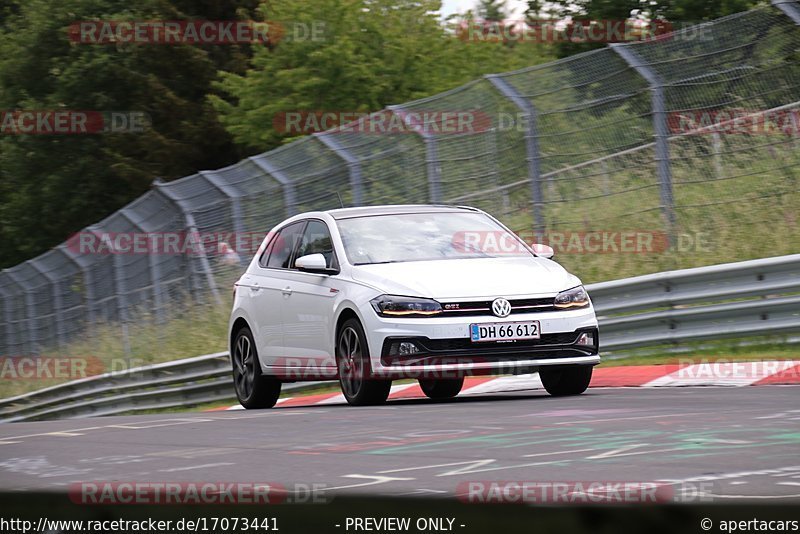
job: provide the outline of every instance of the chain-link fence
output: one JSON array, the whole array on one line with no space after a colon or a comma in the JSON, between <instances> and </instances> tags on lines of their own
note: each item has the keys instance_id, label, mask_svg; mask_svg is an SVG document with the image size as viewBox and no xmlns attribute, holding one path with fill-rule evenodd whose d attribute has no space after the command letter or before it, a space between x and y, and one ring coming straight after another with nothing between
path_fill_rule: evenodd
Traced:
<instances>
[{"instance_id":1,"label":"chain-link fence","mask_svg":"<svg viewBox=\"0 0 800 534\"><path fill-rule=\"evenodd\" d=\"M466 204L488 210L524 236L554 246L558 259L588 282L663 270L792 253L800 250L798 168L800 164L800 30L800 6L797 2L773 0L774 4L645 42L621 44L510 73L488 76L446 93L394 107L337 130L316 134L220 170L203 172L169 183L155 182L153 190L63 245L0 274L0 355L30 354L61 346L103 324L119 325L123 340L132 321L164 322L165 317L198 302L222 302L266 231L285 217L299 212L353 205L424 202ZM470 115L470 126L446 131L421 124L418 117L445 112ZM378 130L366 126L389 117L400 119L405 129ZM186 246L211 236L212 246ZM142 235L150 239L137 254L136 245ZM251 236L250 246L242 246L242 236Z\"/></svg>"}]
</instances>

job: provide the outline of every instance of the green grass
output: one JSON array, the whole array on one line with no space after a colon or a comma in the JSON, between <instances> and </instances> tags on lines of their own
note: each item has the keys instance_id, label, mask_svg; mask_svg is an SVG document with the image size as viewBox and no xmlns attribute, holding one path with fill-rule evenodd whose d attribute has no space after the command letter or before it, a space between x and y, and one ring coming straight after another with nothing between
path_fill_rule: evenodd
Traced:
<instances>
[{"instance_id":1,"label":"green grass","mask_svg":"<svg viewBox=\"0 0 800 534\"><path fill-rule=\"evenodd\" d=\"M697 348L690 348L677 352L656 352L646 355L633 355L617 359L606 359L599 366L604 367L642 365L682 364L733 361L791 360L800 360L800 346L791 347L786 345L772 344L745 346L738 346L731 342L716 342L713 347Z\"/></svg>"},{"instance_id":2,"label":"green grass","mask_svg":"<svg viewBox=\"0 0 800 534\"><path fill-rule=\"evenodd\" d=\"M128 326L129 354L126 350L121 325L112 323L98 325L81 337L62 348L44 352L41 358L74 358L86 363L86 375L92 375L218 352L226 350L227 326L230 309L227 303L223 306L193 306L188 310L180 311L174 310L164 313L169 319L160 323L148 313L134 313L134 318ZM10 397L83 377L81 373L73 374L67 379L39 378L0 379L0 398Z\"/></svg>"},{"instance_id":3,"label":"green grass","mask_svg":"<svg viewBox=\"0 0 800 534\"><path fill-rule=\"evenodd\" d=\"M663 246L668 228L661 205L659 178L651 148L558 174L543 181L545 236L560 233L635 231L654 236L654 245L650 251L591 253L571 247L556 255L556 260L587 283L618 279L667 270L680 269L796 253L800 248L800 143L796 138L723 136L719 155L713 156L711 137L698 135L670 141L671 150L676 246L668 249ZM508 226L525 237L533 233L529 184L510 190L507 210L498 194L489 195L475 204L494 213ZM524 175L509 177L508 181L524 179Z\"/></svg>"}]
</instances>

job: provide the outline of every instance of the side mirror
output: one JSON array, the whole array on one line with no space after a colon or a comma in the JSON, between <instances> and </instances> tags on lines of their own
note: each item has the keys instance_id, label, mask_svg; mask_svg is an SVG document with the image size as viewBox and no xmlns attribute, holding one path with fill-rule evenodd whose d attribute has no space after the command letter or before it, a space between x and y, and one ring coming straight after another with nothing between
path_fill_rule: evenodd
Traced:
<instances>
[{"instance_id":1,"label":"side mirror","mask_svg":"<svg viewBox=\"0 0 800 534\"><path fill-rule=\"evenodd\" d=\"M553 258L554 254L554 249L548 245L540 244L532 244L531 247L536 255L544 258L549 259Z\"/></svg>"},{"instance_id":2,"label":"side mirror","mask_svg":"<svg viewBox=\"0 0 800 534\"><path fill-rule=\"evenodd\" d=\"M327 262L323 254L318 253L298 257L295 261L295 267L302 271L321 274L334 274L336 271L327 267Z\"/></svg>"}]
</instances>

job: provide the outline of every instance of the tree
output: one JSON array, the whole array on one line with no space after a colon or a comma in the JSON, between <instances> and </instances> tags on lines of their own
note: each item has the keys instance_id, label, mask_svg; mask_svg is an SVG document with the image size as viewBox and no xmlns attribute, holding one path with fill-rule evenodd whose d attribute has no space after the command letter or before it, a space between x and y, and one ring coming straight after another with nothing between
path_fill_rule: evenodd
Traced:
<instances>
[{"instance_id":1,"label":"tree","mask_svg":"<svg viewBox=\"0 0 800 534\"><path fill-rule=\"evenodd\" d=\"M553 2L538 0L529 0L525 16L530 19L539 19L544 13L548 18L561 19L571 16L576 19L583 19L603 21L624 21L635 15L648 20L662 20L671 23L676 29L686 25L704 22L738 12L745 11L759 4L759 0L709 0L700 2L692 0L557 0ZM559 57L564 57L588 50L605 46L605 43L585 43L561 42L555 44L556 52Z\"/></svg>"},{"instance_id":2,"label":"tree","mask_svg":"<svg viewBox=\"0 0 800 534\"><path fill-rule=\"evenodd\" d=\"M486 73L503 71L539 63L550 58L538 45L509 48L500 43L457 40L442 25L436 12L440 6L439 0L317 0L311 3L306 0L283 0L264 4L260 14L264 19L310 27L317 21L325 21L318 39L285 39L270 50L257 50L247 74L223 73L216 88L224 93L224 97L211 95L210 99L226 128L236 141L251 151L265 150L291 139L273 123L286 112L323 111L369 112L450 89Z\"/></svg>"},{"instance_id":3,"label":"tree","mask_svg":"<svg viewBox=\"0 0 800 534\"><path fill-rule=\"evenodd\" d=\"M58 244L71 234L115 211L147 190L156 176L168 180L195 173L198 169L217 168L236 161L241 156L205 99L219 70L243 70L251 51L239 46L105 45L83 44L70 41L68 29L73 22L85 20L172 20L195 17L220 20L247 16L247 4L254 8L257 2L165 0L142 0L134 6L124 0L63 0L55 3L43 0L31 0L17 5L7 0L0 5L0 110L90 110L144 113L152 122L144 133L76 135L1 135L0 145L0 266L11 266Z\"/></svg>"},{"instance_id":4,"label":"tree","mask_svg":"<svg viewBox=\"0 0 800 534\"><path fill-rule=\"evenodd\" d=\"M487 21L502 21L508 18L508 10L505 0L479 0L477 8L477 13L478 17Z\"/></svg>"}]
</instances>

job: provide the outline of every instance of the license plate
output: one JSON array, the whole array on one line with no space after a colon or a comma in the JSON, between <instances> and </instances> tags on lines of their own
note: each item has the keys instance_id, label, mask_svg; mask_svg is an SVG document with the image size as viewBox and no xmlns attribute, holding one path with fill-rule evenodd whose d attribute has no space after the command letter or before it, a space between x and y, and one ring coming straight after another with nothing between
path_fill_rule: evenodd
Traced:
<instances>
[{"instance_id":1,"label":"license plate","mask_svg":"<svg viewBox=\"0 0 800 534\"><path fill-rule=\"evenodd\" d=\"M472 342L507 341L540 339L540 326L539 321L523 321L519 322L482 323L470 325L470 336Z\"/></svg>"}]
</instances>

